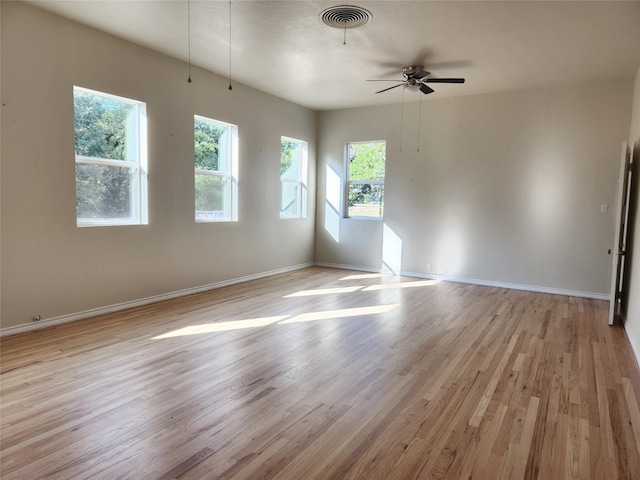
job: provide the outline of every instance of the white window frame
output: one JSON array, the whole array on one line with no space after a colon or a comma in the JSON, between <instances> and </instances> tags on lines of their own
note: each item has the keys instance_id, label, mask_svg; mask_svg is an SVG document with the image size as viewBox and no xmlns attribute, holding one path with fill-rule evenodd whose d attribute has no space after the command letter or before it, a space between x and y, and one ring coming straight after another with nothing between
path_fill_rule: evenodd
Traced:
<instances>
[{"instance_id":1,"label":"white window frame","mask_svg":"<svg viewBox=\"0 0 640 480\"><path fill-rule=\"evenodd\" d=\"M297 145L295 159L298 163L298 178L287 178L281 175L280 179L281 183L281 193L280 197L282 200L282 192L285 183L289 183L297 186L296 210L295 214L287 214L282 210L282 206L280 203L280 219L292 219L307 218L307 199L308 195L307 190L308 150L308 142L290 137L281 136L281 145L283 141L295 142Z\"/></svg>"},{"instance_id":2,"label":"white window frame","mask_svg":"<svg viewBox=\"0 0 640 480\"><path fill-rule=\"evenodd\" d=\"M85 165L96 165L123 168L133 170L130 195L131 203L130 209L132 216L120 218L81 218L76 215L76 223L78 227L112 226L121 225L143 225L148 224L147 195L147 128L146 103L86 88L73 86L74 93L81 92L108 99L114 100L132 105L134 109L128 120L126 137L127 147L127 158L123 160L117 160L75 155L75 163Z\"/></svg>"},{"instance_id":3,"label":"white window frame","mask_svg":"<svg viewBox=\"0 0 640 480\"><path fill-rule=\"evenodd\" d=\"M350 180L349 146L359 144L385 143L385 153L386 151L386 140L373 140L369 141L361 141L349 142L345 144L344 159L345 157L345 175L344 204L344 218L360 220L370 220L379 221L383 220L384 214L384 179L368 180ZM382 185L382 200L381 202L382 214L378 216L351 216L349 213L349 191L351 185ZM386 165L386 152L385 154L385 167Z\"/></svg>"},{"instance_id":4,"label":"white window frame","mask_svg":"<svg viewBox=\"0 0 640 480\"><path fill-rule=\"evenodd\" d=\"M194 182L197 175L217 176L225 179L225 183L227 183L227 197L226 202L227 208L223 216L212 218L199 218L197 211L194 212L196 223L234 222L238 220L238 211L237 207L238 199L238 128L236 125L199 115L194 115L194 127L196 120L214 124L225 128L225 133L221 136L218 148L218 153L219 157L223 154L228 158L226 163L229 167L227 171L200 169L195 167L195 154L194 157ZM194 143L195 141L195 129L194 131ZM195 197L194 199L194 209L195 207Z\"/></svg>"}]
</instances>

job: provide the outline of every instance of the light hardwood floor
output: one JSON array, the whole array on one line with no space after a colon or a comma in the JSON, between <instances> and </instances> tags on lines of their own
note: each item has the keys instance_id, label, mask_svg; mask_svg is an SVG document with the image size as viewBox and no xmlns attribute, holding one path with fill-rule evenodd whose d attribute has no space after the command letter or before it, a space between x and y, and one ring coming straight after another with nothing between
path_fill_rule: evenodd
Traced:
<instances>
[{"instance_id":1,"label":"light hardwood floor","mask_svg":"<svg viewBox=\"0 0 640 480\"><path fill-rule=\"evenodd\" d=\"M312 268L3 339L1 353L1 479L292 479L471 479L640 478L640 373L622 326L607 327L608 302L511 290L319 268Z\"/></svg>"}]
</instances>

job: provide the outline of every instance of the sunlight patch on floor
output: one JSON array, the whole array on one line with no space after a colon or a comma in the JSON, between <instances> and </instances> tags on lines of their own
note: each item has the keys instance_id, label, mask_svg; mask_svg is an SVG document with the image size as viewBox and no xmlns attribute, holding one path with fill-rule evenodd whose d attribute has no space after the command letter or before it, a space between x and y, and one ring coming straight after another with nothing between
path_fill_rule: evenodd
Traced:
<instances>
[{"instance_id":1,"label":"sunlight patch on floor","mask_svg":"<svg viewBox=\"0 0 640 480\"><path fill-rule=\"evenodd\" d=\"M221 322L208 323L190 326L171 331L164 334L153 337L152 339L162 339L235 330L253 328L263 327L275 324L287 324L359 316L381 314L386 313L400 306L400 304L388 304L375 306L332 310L304 313L292 316L287 315Z\"/></svg>"},{"instance_id":2,"label":"sunlight patch on floor","mask_svg":"<svg viewBox=\"0 0 640 480\"><path fill-rule=\"evenodd\" d=\"M221 322L208 323L190 326L178 329L152 338L154 339L161 339L184 336L199 334L219 332L226 331L266 326L277 322L287 318L289 316L278 316L250 319Z\"/></svg>"},{"instance_id":3,"label":"sunlight patch on floor","mask_svg":"<svg viewBox=\"0 0 640 480\"><path fill-rule=\"evenodd\" d=\"M315 312L300 314L286 320L279 322L279 324L284 324L322 320L336 318L352 317L357 316L377 314L386 313L398 307L400 304L390 304L388 305L383 305L367 307L354 308L334 310Z\"/></svg>"},{"instance_id":4,"label":"sunlight patch on floor","mask_svg":"<svg viewBox=\"0 0 640 480\"><path fill-rule=\"evenodd\" d=\"M352 287L342 287L330 288L311 290L307 290L301 291L287 295L283 298L285 298L322 295L342 293L348 293L352 292L357 291L364 287L358 286L354 286Z\"/></svg>"},{"instance_id":5,"label":"sunlight patch on floor","mask_svg":"<svg viewBox=\"0 0 640 480\"><path fill-rule=\"evenodd\" d=\"M397 289L412 288L430 286L437 285L441 280L423 280L425 281L407 282L398 283L390 284L384 284L374 285L364 288L363 291L371 291L393 289Z\"/></svg>"},{"instance_id":6,"label":"sunlight patch on floor","mask_svg":"<svg viewBox=\"0 0 640 480\"><path fill-rule=\"evenodd\" d=\"M391 276L389 274L375 273L368 273L364 274L356 274L350 275L340 278L340 280L356 280L363 279L382 278L387 276Z\"/></svg>"}]
</instances>

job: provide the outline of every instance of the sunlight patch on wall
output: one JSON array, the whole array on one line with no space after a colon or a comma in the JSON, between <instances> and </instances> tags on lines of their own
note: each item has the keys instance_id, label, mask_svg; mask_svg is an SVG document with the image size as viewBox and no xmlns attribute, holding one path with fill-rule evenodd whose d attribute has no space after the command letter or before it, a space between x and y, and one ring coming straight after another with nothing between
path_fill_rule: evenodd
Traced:
<instances>
[{"instance_id":1,"label":"sunlight patch on wall","mask_svg":"<svg viewBox=\"0 0 640 480\"><path fill-rule=\"evenodd\" d=\"M337 242L339 242L340 216L340 210L341 184L340 177L331 167L327 166L326 171L325 202L325 229L332 237Z\"/></svg>"},{"instance_id":2,"label":"sunlight patch on wall","mask_svg":"<svg viewBox=\"0 0 640 480\"><path fill-rule=\"evenodd\" d=\"M527 196L529 217L535 227L535 231L541 232L541 237L545 237L544 233L546 229L556 230L558 222L562 222L562 206L567 204L566 192L571 190L567 187L571 182L562 168L563 163L561 158L557 155L541 153L535 161L530 162L531 166L527 175L528 185Z\"/></svg>"},{"instance_id":3,"label":"sunlight patch on wall","mask_svg":"<svg viewBox=\"0 0 640 480\"><path fill-rule=\"evenodd\" d=\"M458 274L464 269L466 258L466 254L465 250L466 244L465 240L467 233L466 227L460 220L451 218L442 229L439 236L438 249L439 254L438 256L441 260L443 267L433 273L440 274Z\"/></svg>"},{"instance_id":4,"label":"sunlight patch on wall","mask_svg":"<svg viewBox=\"0 0 640 480\"><path fill-rule=\"evenodd\" d=\"M401 271L402 257L402 239L385 223L383 227L383 241L382 264L382 273L399 275Z\"/></svg>"}]
</instances>

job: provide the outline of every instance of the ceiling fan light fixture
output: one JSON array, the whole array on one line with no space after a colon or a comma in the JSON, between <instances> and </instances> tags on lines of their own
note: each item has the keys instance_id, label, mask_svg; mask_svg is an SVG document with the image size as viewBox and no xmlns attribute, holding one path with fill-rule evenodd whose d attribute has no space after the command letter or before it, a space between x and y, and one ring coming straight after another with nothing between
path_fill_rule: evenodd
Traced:
<instances>
[{"instance_id":1,"label":"ceiling fan light fixture","mask_svg":"<svg viewBox=\"0 0 640 480\"><path fill-rule=\"evenodd\" d=\"M420 91L420 85L416 83L411 83L413 84L406 84L404 87L405 91L409 92L410 93L416 93Z\"/></svg>"}]
</instances>

